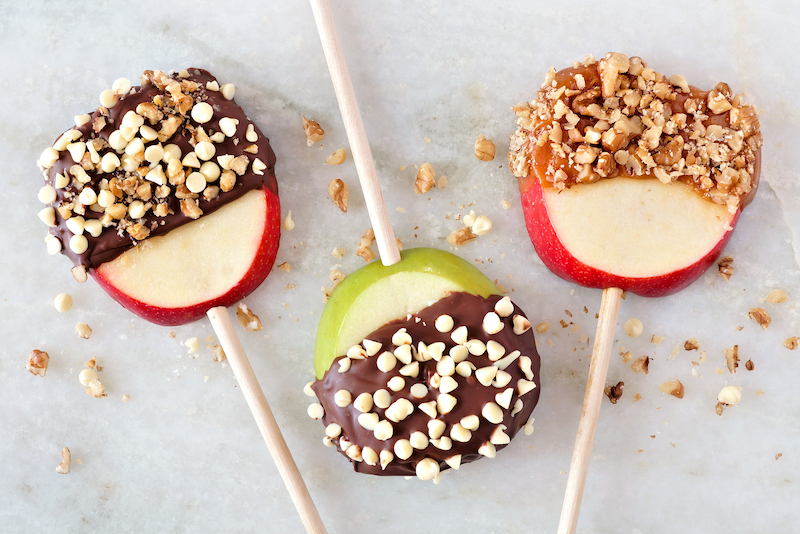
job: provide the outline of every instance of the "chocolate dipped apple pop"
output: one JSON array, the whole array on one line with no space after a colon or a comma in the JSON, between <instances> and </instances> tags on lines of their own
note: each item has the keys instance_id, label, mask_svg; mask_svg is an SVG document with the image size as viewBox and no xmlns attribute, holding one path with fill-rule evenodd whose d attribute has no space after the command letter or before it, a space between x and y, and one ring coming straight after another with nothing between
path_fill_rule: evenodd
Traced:
<instances>
[{"instance_id":1,"label":"chocolate dipped apple pop","mask_svg":"<svg viewBox=\"0 0 800 534\"><path fill-rule=\"evenodd\" d=\"M221 85L209 72L194 68L170 74L159 71L144 71L141 86L133 87L127 79L120 79L100 95L100 105L94 112L75 117L75 125L43 152L39 162L46 182L39 192L39 200L47 205L38 215L50 228L46 245L51 254L63 253L74 262L73 275L80 282L86 281L88 272L118 303L150 322L163 325L186 324L208 315L261 432L308 533L322 534L326 531L260 387L225 307L251 294L268 275L276 257L280 234L280 207L274 170L275 156L266 137L234 101L234 84Z\"/></svg>"},{"instance_id":2,"label":"chocolate dipped apple pop","mask_svg":"<svg viewBox=\"0 0 800 534\"><path fill-rule=\"evenodd\" d=\"M280 206L274 170L275 157L268 140L235 102L233 84L220 85L210 73L195 68L172 74L145 70L141 86L133 87L127 79L116 80L114 89L102 92L99 106L93 113L76 116L75 125L42 153L39 163L46 179L38 198L47 205L39 216L50 228L47 246L50 253L64 253L74 264L73 273L78 281L85 281L87 272L118 302L134 313L156 324L175 325L198 320L210 307L231 305L255 290L269 273L277 253L280 234Z\"/></svg>"},{"instance_id":3,"label":"chocolate dipped apple pop","mask_svg":"<svg viewBox=\"0 0 800 534\"><path fill-rule=\"evenodd\" d=\"M433 249L413 249L399 253L378 181L377 174L327 0L312 0L312 6L381 255L381 263L375 262L348 276L334 291L323 312L318 332L315 353L316 382L311 383L306 393L319 399L309 407L309 415L325 423L325 442L348 458L357 472L381 475L410 475L438 482L443 471L483 457L494 457L526 425L539 396L539 360L530 324L523 313L478 269L453 254Z\"/></svg>"},{"instance_id":4,"label":"chocolate dipped apple pop","mask_svg":"<svg viewBox=\"0 0 800 534\"><path fill-rule=\"evenodd\" d=\"M682 75L667 77L649 68L641 58L611 52L598 62L592 57L558 72L552 67L534 101L516 106L518 131L511 137L509 160L513 174L518 178L527 228L538 256L552 272L569 281L604 290L586 390L558 533L575 531L622 293L624 289L648 297L666 296L691 284L715 262L728 241L744 207L754 198L759 180L762 138L755 110L722 82L708 92L689 85Z\"/></svg>"}]
</instances>

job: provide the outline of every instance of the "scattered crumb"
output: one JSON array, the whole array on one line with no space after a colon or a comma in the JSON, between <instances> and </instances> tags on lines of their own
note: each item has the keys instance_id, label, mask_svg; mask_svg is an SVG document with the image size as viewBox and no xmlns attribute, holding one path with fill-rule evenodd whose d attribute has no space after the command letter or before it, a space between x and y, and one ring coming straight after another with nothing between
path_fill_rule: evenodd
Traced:
<instances>
[{"instance_id":1,"label":"scattered crumb","mask_svg":"<svg viewBox=\"0 0 800 534\"><path fill-rule=\"evenodd\" d=\"M609 399L612 404L616 404L618 400L622 397L623 393L624 386L624 382L620 381L614 386L607 386L604 390L605 394Z\"/></svg>"},{"instance_id":2,"label":"scattered crumb","mask_svg":"<svg viewBox=\"0 0 800 534\"><path fill-rule=\"evenodd\" d=\"M785 340L783 344L785 348L789 349L790 350L794 350L797 348L799 341L800 343L800 338L796 336L794 336Z\"/></svg>"},{"instance_id":3,"label":"scattered crumb","mask_svg":"<svg viewBox=\"0 0 800 534\"><path fill-rule=\"evenodd\" d=\"M754 364L751 359L747 359L749 360L745 363L745 366L746 370L750 371L754 370Z\"/></svg>"},{"instance_id":4,"label":"scattered crumb","mask_svg":"<svg viewBox=\"0 0 800 534\"><path fill-rule=\"evenodd\" d=\"M295 227L295 225L292 219L291 209L289 211L283 222L283 228L287 231L292 231Z\"/></svg>"},{"instance_id":5,"label":"scattered crumb","mask_svg":"<svg viewBox=\"0 0 800 534\"><path fill-rule=\"evenodd\" d=\"M777 453L775 456L775 460L777 461L778 459L782 457L782 453Z\"/></svg>"},{"instance_id":6,"label":"scattered crumb","mask_svg":"<svg viewBox=\"0 0 800 534\"><path fill-rule=\"evenodd\" d=\"M636 393L633 398L634 403L635 402L638 402L643 397L638 393Z\"/></svg>"},{"instance_id":7,"label":"scattered crumb","mask_svg":"<svg viewBox=\"0 0 800 534\"><path fill-rule=\"evenodd\" d=\"M432 165L426 162L420 166L414 184L414 190L417 195L429 192L435 186L435 171Z\"/></svg>"},{"instance_id":8,"label":"scattered crumb","mask_svg":"<svg viewBox=\"0 0 800 534\"><path fill-rule=\"evenodd\" d=\"M546 322L540 322L536 327L536 331L541 334L542 333L546 332L549 328L549 324Z\"/></svg>"},{"instance_id":9,"label":"scattered crumb","mask_svg":"<svg viewBox=\"0 0 800 534\"><path fill-rule=\"evenodd\" d=\"M170 331L168 335L169 339L174 339L176 337L176 333L174 331Z\"/></svg>"},{"instance_id":10,"label":"scattered crumb","mask_svg":"<svg viewBox=\"0 0 800 534\"><path fill-rule=\"evenodd\" d=\"M500 281L496 279L495 278L494 283L502 293L506 294L510 293L510 290L506 288L503 284L499 282Z\"/></svg>"},{"instance_id":11,"label":"scattered crumb","mask_svg":"<svg viewBox=\"0 0 800 534\"><path fill-rule=\"evenodd\" d=\"M288 273L289 272L291 272L291 267L289 263L288 262L284 262L277 266L277 268Z\"/></svg>"},{"instance_id":12,"label":"scattered crumb","mask_svg":"<svg viewBox=\"0 0 800 534\"><path fill-rule=\"evenodd\" d=\"M96 357L93 357L85 363L85 367L90 369L94 369L96 366Z\"/></svg>"},{"instance_id":13,"label":"scattered crumb","mask_svg":"<svg viewBox=\"0 0 800 534\"><path fill-rule=\"evenodd\" d=\"M227 359L227 357L222 347L216 343L212 345L208 345L207 347L212 353L214 357L214 362L221 362Z\"/></svg>"},{"instance_id":14,"label":"scattered crumb","mask_svg":"<svg viewBox=\"0 0 800 534\"><path fill-rule=\"evenodd\" d=\"M649 372L649 362L652 359L645 355L635 360L631 365L631 369L635 372L642 372L647 375Z\"/></svg>"},{"instance_id":15,"label":"scattered crumb","mask_svg":"<svg viewBox=\"0 0 800 534\"><path fill-rule=\"evenodd\" d=\"M663 383L659 386L659 390L663 393L669 394L679 399L683 399L685 391L683 384L679 380L675 379Z\"/></svg>"},{"instance_id":16,"label":"scattered crumb","mask_svg":"<svg viewBox=\"0 0 800 534\"><path fill-rule=\"evenodd\" d=\"M437 188L441 190L445 188L447 184L447 178L443 175L441 176L440 176L437 182Z\"/></svg>"},{"instance_id":17,"label":"scattered crumb","mask_svg":"<svg viewBox=\"0 0 800 534\"><path fill-rule=\"evenodd\" d=\"M322 288L323 294L323 302L327 302L331 295L334 290L343 279L344 281L345 275L337 270L333 270L329 276L332 281L332 285L327 288Z\"/></svg>"},{"instance_id":18,"label":"scattered crumb","mask_svg":"<svg viewBox=\"0 0 800 534\"><path fill-rule=\"evenodd\" d=\"M87 323L78 323L75 328L75 333L80 337L85 339L89 339L92 333L92 330Z\"/></svg>"},{"instance_id":19,"label":"scattered crumb","mask_svg":"<svg viewBox=\"0 0 800 534\"><path fill-rule=\"evenodd\" d=\"M49 353L35 349L29 353L29 358L25 368L32 374L36 376L45 377L50 358Z\"/></svg>"},{"instance_id":20,"label":"scattered crumb","mask_svg":"<svg viewBox=\"0 0 800 534\"><path fill-rule=\"evenodd\" d=\"M321 141L324 137L325 133L320 124L315 121L310 120L303 116L303 127L307 142L307 144L309 147L318 141Z\"/></svg>"},{"instance_id":21,"label":"scattered crumb","mask_svg":"<svg viewBox=\"0 0 800 534\"><path fill-rule=\"evenodd\" d=\"M129 402L130 398L130 396L126 394L123 394L122 399L123 402Z\"/></svg>"},{"instance_id":22,"label":"scattered crumb","mask_svg":"<svg viewBox=\"0 0 800 534\"><path fill-rule=\"evenodd\" d=\"M714 409L718 415L722 415L724 407L735 406L741 401L742 395L742 388L738 386L725 386L720 391L718 395L718 402Z\"/></svg>"},{"instance_id":23,"label":"scattered crumb","mask_svg":"<svg viewBox=\"0 0 800 534\"><path fill-rule=\"evenodd\" d=\"M88 383L85 391L89 395L98 398L106 397L107 395L105 392L105 386L100 382L98 378L92 378Z\"/></svg>"},{"instance_id":24,"label":"scattered crumb","mask_svg":"<svg viewBox=\"0 0 800 534\"><path fill-rule=\"evenodd\" d=\"M492 161L495 156L496 148L493 142L487 139L482 135L480 135L474 146L474 151L476 158L482 161Z\"/></svg>"},{"instance_id":25,"label":"scattered crumb","mask_svg":"<svg viewBox=\"0 0 800 534\"><path fill-rule=\"evenodd\" d=\"M739 348L737 344L732 347L726 348L723 352L725 356L727 364L728 369L731 374L735 374L738 367L739 357Z\"/></svg>"},{"instance_id":26,"label":"scattered crumb","mask_svg":"<svg viewBox=\"0 0 800 534\"><path fill-rule=\"evenodd\" d=\"M477 235L473 233L472 229L468 227L464 227L451 233L447 236L447 240L451 245L456 246L462 246L466 243L477 237Z\"/></svg>"},{"instance_id":27,"label":"scattered crumb","mask_svg":"<svg viewBox=\"0 0 800 534\"><path fill-rule=\"evenodd\" d=\"M728 281L733 274L735 270L732 264L734 260L731 256L726 256L718 261L719 276Z\"/></svg>"},{"instance_id":28,"label":"scattered crumb","mask_svg":"<svg viewBox=\"0 0 800 534\"><path fill-rule=\"evenodd\" d=\"M673 359L680 354L680 350L679 346L676 345L673 349L668 359Z\"/></svg>"},{"instance_id":29,"label":"scattered crumb","mask_svg":"<svg viewBox=\"0 0 800 534\"><path fill-rule=\"evenodd\" d=\"M403 207L397 207L396 210L397 211L400 213L405 213L406 211L407 210Z\"/></svg>"},{"instance_id":30,"label":"scattered crumb","mask_svg":"<svg viewBox=\"0 0 800 534\"><path fill-rule=\"evenodd\" d=\"M332 252L333 257L342 258L344 257L346 253L346 249L342 248L335 247Z\"/></svg>"},{"instance_id":31,"label":"scattered crumb","mask_svg":"<svg viewBox=\"0 0 800 534\"><path fill-rule=\"evenodd\" d=\"M344 162L346 158L346 149L343 147L338 149L332 154L327 158L326 163L328 165L338 165Z\"/></svg>"},{"instance_id":32,"label":"scattered crumb","mask_svg":"<svg viewBox=\"0 0 800 534\"><path fill-rule=\"evenodd\" d=\"M720 375L724 374L724 370L718 367L715 369L715 373L719 375Z\"/></svg>"},{"instance_id":33,"label":"scattered crumb","mask_svg":"<svg viewBox=\"0 0 800 534\"><path fill-rule=\"evenodd\" d=\"M756 396L760 396L759 397L764 395L764 391L760 389L756 391Z\"/></svg>"},{"instance_id":34,"label":"scattered crumb","mask_svg":"<svg viewBox=\"0 0 800 534\"><path fill-rule=\"evenodd\" d=\"M369 228L360 240L356 254L361 257L367 262L369 262L376 258L375 254L370 248L375 240L375 235L373 229Z\"/></svg>"},{"instance_id":35,"label":"scattered crumb","mask_svg":"<svg viewBox=\"0 0 800 534\"><path fill-rule=\"evenodd\" d=\"M249 309L246 304L242 302L237 305L236 314L240 324L245 329L243 330L253 332L262 330L262 324L258 316Z\"/></svg>"},{"instance_id":36,"label":"scattered crumb","mask_svg":"<svg viewBox=\"0 0 800 534\"><path fill-rule=\"evenodd\" d=\"M504 210L506 210L510 209L511 205L511 203L505 200L503 200L502 202L501 200L501 205Z\"/></svg>"},{"instance_id":37,"label":"scattered crumb","mask_svg":"<svg viewBox=\"0 0 800 534\"><path fill-rule=\"evenodd\" d=\"M342 212L346 213L348 208L349 194L349 189L348 185L338 178L332 180L329 182L327 191L329 196L334 203Z\"/></svg>"},{"instance_id":38,"label":"scattered crumb","mask_svg":"<svg viewBox=\"0 0 800 534\"><path fill-rule=\"evenodd\" d=\"M763 330L767 330L771 322L771 318L768 313L764 309L760 308L752 308L749 312L748 316L752 319L756 321Z\"/></svg>"},{"instance_id":39,"label":"scattered crumb","mask_svg":"<svg viewBox=\"0 0 800 534\"><path fill-rule=\"evenodd\" d=\"M61 454L62 458L61 462L56 468L56 472L60 474L67 474L70 472L71 456L70 450L66 447L64 447Z\"/></svg>"},{"instance_id":40,"label":"scattered crumb","mask_svg":"<svg viewBox=\"0 0 800 534\"><path fill-rule=\"evenodd\" d=\"M622 353L623 364L624 363L628 363L632 358L633 360L633 353L630 351L629 351Z\"/></svg>"},{"instance_id":41,"label":"scattered crumb","mask_svg":"<svg viewBox=\"0 0 800 534\"><path fill-rule=\"evenodd\" d=\"M695 338L691 338L684 343L684 350L689 351L694 350L698 350L700 345L697 339Z\"/></svg>"},{"instance_id":42,"label":"scattered crumb","mask_svg":"<svg viewBox=\"0 0 800 534\"><path fill-rule=\"evenodd\" d=\"M651 338L651 343L653 344L660 345L663 341L665 339L663 336L657 335L654 334Z\"/></svg>"},{"instance_id":43,"label":"scattered crumb","mask_svg":"<svg viewBox=\"0 0 800 534\"><path fill-rule=\"evenodd\" d=\"M289 290L296 288L296 285L292 283L290 283L286 285L286 289Z\"/></svg>"},{"instance_id":44,"label":"scattered crumb","mask_svg":"<svg viewBox=\"0 0 800 534\"><path fill-rule=\"evenodd\" d=\"M775 289L770 291L770 292L766 298L766 301L772 303L783 303L789 300L789 297L785 290Z\"/></svg>"}]
</instances>

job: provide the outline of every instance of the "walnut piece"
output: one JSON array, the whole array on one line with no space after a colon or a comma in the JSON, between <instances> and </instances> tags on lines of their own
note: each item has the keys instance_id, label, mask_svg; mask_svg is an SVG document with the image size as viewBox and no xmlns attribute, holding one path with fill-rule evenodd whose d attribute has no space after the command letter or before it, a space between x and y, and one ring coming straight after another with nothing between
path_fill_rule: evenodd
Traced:
<instances>
[{"instance_id":1,"label":"walnut piece","mask_svg":"<svg viewBox=\"0 0 800 534\"><path fill-rule=\"evenodd\" d=\"M318 141L321 141L324 137L325 133L320 124L315 121L310 120L303 116L303 128L306 136L307 144L309 147Z\"/></svg>"},{"instance_id":2,"label":"walnut piece","mask_svg":"<svg viewBox=\"0 0 800 534\"><path fill-rule=\"evenodd\" d=\"M696 338L692 338L688 340L687 340L684 345L684 350L689 351L694 350L698 350L700 345L699 344L698 340Z\"/></svg>"},{"instance_id":3,"label":"walnut piece","mask_svg":"<svg viewBox=\"0 0 800 534\"><path fill-rule=\"evenodd\" d=\"M462 246L469 241L478 237L469 227L464 227L451 233L447 236L447 240L451 245L456 246Z\"/></svg>"},{"instance_id":4,"label":"walnut piece","mask_svg":"<svg viewBox=\"0 0 800 534\"><path fill-rule=\"evenodd\" d=\"M795 350L800 342L800 337L794 336L789 338L784 341L784 347L790 350Z\"/></svg>"},{"instance_id":5,"label":"walnut piece","mask_svg":"<svg viewBox=\"0 0 800 534\"><path fill-rule=\"evenodd\" d=\"M335 289L345 278L344 274L337 270L333 270L329 275L332 282L331 286L327 288L322 288L323 292L323 302L327 302L331 295Z\"/></svg>"},{"instance_id":6,"label":"walnut piece","mask_svg":"<svg viewBox=\"0 0 800 534\"><path fill-rule=\"evenodd\" d=\"M659 387L659 389L662 393L666 393L681 399L684 397L685 391L683 384L679 380L675 379L662 383Z\"/></svg>"},{"instance_id":7,"label":"walnut piece","mask_svg":"<svg viewBox=\"0 0 800 534\"><path fill-rule=\"evenodd\" d=\"M214 356L214 362L221 362L227 359L227 357L222 347L218 344L214 344L208 346Z\"/></svg>"},{"instance_id":8,"label":"walnut piece","mask_svg":"<svg viewBox=\"0 0 800 534\"><path fill-rule=\"evenodd\" d=\"M772 289L766 298L766 301L772 303L783 303L789 300L789 297L786 291L778 289Z\"/></svg>"},{"instance_id":9,"label":"walnut piece","mask_svg":"<svg viewBox=\"0 0 800 534\"><path fill-rule=\"evenodd\" d=\"M739 348L737 344L732 347L726 348L723 352L725 356L727 364L728 369L731 374L735 374L738 367L739 361Z\"/></svg>"},{"instance_id":10,"label":"walnut piece","mask_svg":"<svg viewBox=\"0 0 800 534\"><path fill-rule=\"evenodd\" d=\"M728 281L733 274L735 270L732 264L734 260L731 256L726 256L718 261L719 276Z\"/></svg>"},{"instance_id":11,"label":"walnut piece","mask_svg":"<svg viewBox=\"0 0 800 534\"><path fill-rule=\"evenodd\" d=\"M375 235L373 229L369 228L361 239L357 248L356 255L360 256L367 262L369 262L376 258L375 254L370 248L375 240Z\"/></svg>"},{"instance_id":12,"label":"walnut piece","mask_svg":"<svg viewBox=\"0 0 800 534\"><path fill-rule=\"evenodd\" d=\"M64 447L61 454L62 458L61 462L56 468L56 472L60 474L67 474L70 472L71 460L71 455L70 451L68 447Z\"/></svg>"},{"instance_id":13,"label":"walnut piece","mask_svg":"<svg viewBox=\"0 0 800 534\"><path fill-rule=\"evenodd\" d=\"M92 378L88 383L85 391L87 394L96 398L101 398L107 396L105 392L105 386L100 382L98 378Z\"/></svg>"},{"instance_id":14,"label":"walnut piece","mask_svg":"<svg viewBox=\"0 0 800 534\"><path fill-rule=\"evenodd\" d=\"M245 303L240 303L237 305L236 314L240 325L247 331L253 332L262 330L262 324L258 316L249 309Z\"/></svg>"},{"instance_id":15,"label":"walnut piece","mask_svg":"<svg viewBox=\"0 0 800 534\"><path fill-rule=\"evenodd\" d=\"M763 330L767 330L771 322L771 318L767 312L762 308L752 308L749 312L748 316L752 319L756 321Z\"/></svg>"},{"instance_id":16,"label":"walnut piece","mask_svg":"<svg viewBox=\"0 0 800 534\"><path fill-rule=\"evenodd\" d=\"M326 159L326 164L331 165L338 165L344 162L346 158L346 150L344 147L337 150Z\"/></svg>"},{"instance_id":17,"label":"walnut piece","mask_svg":"<svg viewBox=\"0 0 800 534\"><path fill-rule=\"evenodd\" d=\"M491 161L495 158L496 149L494 143L490 140L487 139L481 134L475 144L474 150L476 158L482 161Z\"/></svg>"},{"instance_id":18,"label":"walnut piece","mask_svg":"<svg viewBox=\"0 0 800 534\"><path fill-rule=\"evenodd\" d=\"M46 352L35 349L29 353L29 358L25 368L32 374L36 376L45 377L46 372L48 367L50 358L47 352Z\"/></svg>"},{"instance_id":19,"label":"walnut piece","mask_svg":"<svg viewBox=\"0 0 800 534\"><path fill-rule=\"evenodd\" d=\"M609 399L612 404L616 404L618 400L622 397L623 393L624 386L624 382L620 381L614 386L607 386L604 391L606 395Z\"/></svg>"},{"instance_id":20,"label":"walnut piece","mask_svg":"<svg viewBox=\"0 0 800 534\"><path fill-rule=\"evenodd\" d=\"M76 335L80 337L85 339L89 339L92 333L92 330L87 323L78 323L75 328Z\"/></svg>"},{"instance_id":21,"label":"walnut piece","mask_svg":"<svg viewBox=\"0 0 800 534\"><path fill-rule=\"evenodd\" d=\"M647 356L642 356L634 361L631 365L631 369L635 372L642 372L647 375L649 372L649 361L652 359Z\"/></svg>"},{"instance_id":22,"label":"walnut piece","mask_svg":"<svg viewBox=\"0 0 800 534\"><path fill-rule=\"evenodd\" d=\"M432 165L426 162L421 165L417 174L414 186L415 193L418 194L426 193L434 187L435 183L434 179L435 177L435 171Z\"/></svg>"},{"instance_id":23,"label":"walnut piece","mask_svg":"<svg viewBox=\"0 0 800 534\"><path fill-rule=\"evenodd\" d=\"M329 182L328 187L328 194L331 199L342 212L346 213L348 208L349 190L348 185L340 179L334 179Z\"/></svg>"}]
</instances>

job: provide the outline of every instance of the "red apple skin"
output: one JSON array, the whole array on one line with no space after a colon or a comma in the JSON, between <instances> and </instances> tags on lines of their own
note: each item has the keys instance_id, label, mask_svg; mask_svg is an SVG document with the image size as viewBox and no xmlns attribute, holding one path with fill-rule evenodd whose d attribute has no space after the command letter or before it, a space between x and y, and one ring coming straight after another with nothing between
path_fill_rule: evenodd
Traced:
<instances>
[{"instance_id":1,"label":"red apple skin","mask_svg":"<svg viewBox=\"0 0 800 534\"><path fill-rule=\"evenodd\" d=\"M210 308L218 306L229 306L241 300L254 291L265 279L272 269L278 250L280 235L281 214L279 197L264 185L262 189L267 207L265 225L258 252L245 276L226 293L214 299L179 308L165 308L146 304L132 298L112 285L96 269L90 269L89 273L110 296L125 308L142 318L154 324L169 326L186 324L202 318Z\"/></svg>"},{"instance_id":2,"label":"red apple skin","mask_svg":"<svg viewBox=\"0 0 800 534\"><path fill-rule=\"evenodd\" d=\"M720 242L702 258L695 263L682 269L654 277L640 278L630 278L618 276L583 264L567 251L553 228L540 181L529 176L530 187L520 195L527 229L537 254L543 262L553 273L566 280L586 287L602 289L616 287L646 297L660 297L669 295L679 291L692 283L717 261L717 260L734 231L728 231ZM739 209L730 224L734 229L739 218Z\"/></svg>"}]
</instances>

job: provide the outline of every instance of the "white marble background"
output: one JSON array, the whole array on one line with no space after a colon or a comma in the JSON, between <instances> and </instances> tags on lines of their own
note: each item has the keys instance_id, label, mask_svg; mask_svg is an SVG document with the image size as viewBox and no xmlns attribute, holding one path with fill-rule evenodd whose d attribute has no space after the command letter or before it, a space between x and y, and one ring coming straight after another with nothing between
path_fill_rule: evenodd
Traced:
<instances>
[{"instance_id":1,"label":"white marble background","mask_svg":"<svg viewBox=\"0 0 800 534\"><path fill-rule=\"evenodd\" d=\"M613 50L641 56L662 73L683 73L691 83L707 87L721 80L748 93L760 111L765 141L762 186L727 248L737 271L728 283L711 271L678 295L656 300L628 296L619 318L639 317L645 334L633 340L618 329L618 346L653 357L649 375L637 374L615 356L608 381L625 380L625 394L617 406L604 401L578 532L586 533L735 532L797 533L800 507L800 352L784 349L783 340L800 333L798 324L800 192L797 169L800 9L791 1L638 2L422 1L338 0L334 11L396 230L407 246L449 247L444 237L461 224L451 219L465 203L494 220L494 231L456 251L508 287L534 323L549 321L551 329L539 337L543 362L542 395L533 436L520 436L493 461L482 461L446 475L440 484L355 475L343 459L321 445L322 425L307 418L302 386L311 379L313 340L330 269L352 272L364 261L351 255L368 224L351 159L339 167L323 167L327 155L347 143L309 5L301 0L281 2L114 2L0 2L0 103L0 214L0 529L4 532L302 532L302 527L228 367L214 362L205 347L193 358L180 341L214 334L206 320L173 329L150 325L117 306L95 283L75 284L66 258L46 255L36 196L42 182L34 160L80 114L97 106L97 95L120 76L136 79L143 69L206 68L237 87L236 98L273 141L284 213L291 209L297 228L283 236L277 263L290 262L292 273L277 271L247 301L265 323L261 333L243 333L243 342L330 533L405 532L555 532L588 368L587 336L592 337L601 292L573 286L551 275L535 256L524 229L514 180L504 166L507 137L514 129L513 103L532 97L548 67ZM427 161L448 178L447 189L419 197L413 194L414 166ZM86 396L76 377L89 357L97 357L109 396L100 400ZM326 183L337 176L351 184L350 213L343 214L327 199ZM32 348L49 351L52 363L45 379L30 375L23 367ZM726 383L743 387L742 404L715 415L716 394ZM756 370L728 374L722 350L736 343ZM327 133L322 147L306 148L300 115L320 121ZM480 134L496 141L499 156L492 164L475 160L471 147ZM695 336L709 359L696 367L681 346ZM659 392L658 384L675 377L686 385L682 401ZM761 305L773 316L766 332L746 317L749 308ZM74 295L74 309L59 315L51 303L61 291ZM62 446L72 449L72 473L56 474ZM760 304L771 289L787 290L789 302ZM73 333L78 321L95 329L88 342ZM330 254L335 245L349 251L341 261ZM558 326L561 319L576 323L578 333ZM654 333L667 338L660 346L648 342Z\"/></svg>"}]
</instances>

